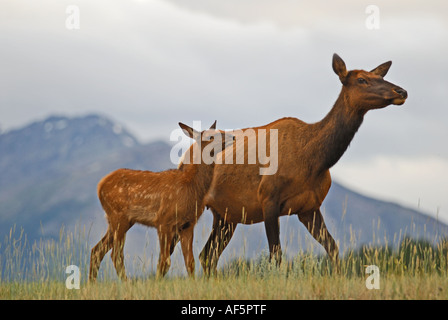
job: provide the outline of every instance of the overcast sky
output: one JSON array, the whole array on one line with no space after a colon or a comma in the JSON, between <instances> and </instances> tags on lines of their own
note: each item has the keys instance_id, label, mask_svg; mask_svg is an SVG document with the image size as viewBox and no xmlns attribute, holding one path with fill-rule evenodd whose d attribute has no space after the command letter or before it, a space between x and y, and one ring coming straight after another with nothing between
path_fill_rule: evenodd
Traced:
<instances>
[{"instance_id":1,"label":"overcast sky","mask_svg":"<svg viewBox=\"0 0 448 320\"><path fill-rule=\"evenodd\" d=\"M346 154L332 170L333 177L343 184L365 194L423 210L448 222L448 109L446 96L448 89L448 1L323 1L229 0L223 1L201 0L84 0L2 0L0 6L0 127L5 132L53 114L70 115L101 113L124 125L143 142L159 139L167 141L179 121L190 123L194 120L202 120L207 126L217 119L219 128L228 129L262 125L286 116L294 116L308 122L318 121L330 110L342 86L331 68L331 56L336 52L344 59L349 69L359 68L369 70L388 60L394 61L386 79L406 89L410 96L404 105L369 112ZM373 3L379 10L379 29L368 29L366 23L373 15L365 9ZM65 12L70 4L79 9L79 29L66 28L73 25L73 11Z\"/></svg>"}]
</instances>

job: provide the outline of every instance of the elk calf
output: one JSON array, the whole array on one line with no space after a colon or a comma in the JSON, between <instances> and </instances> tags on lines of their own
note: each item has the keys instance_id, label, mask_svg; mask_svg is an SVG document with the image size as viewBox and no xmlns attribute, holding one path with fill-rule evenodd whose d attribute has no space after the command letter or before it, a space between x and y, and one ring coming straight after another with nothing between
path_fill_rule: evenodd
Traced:
<instances>
[{"instance_id":1,"label":"elk calf","mask_svg":"<svg viewBox=\"0 0 448 320\"><path fill-rule=\"evenodd\" d=\"M199 132L186 125L179 123L185 134L201 143L194 143L192 148L198 148L190 157L200 157L199 161L183 161L178 168L161 172L141 171L126 169L119 169L105 176L98 184L98 196L106 215L108 226L106 234L93 248L91 252L89 279L95 281L102 260L107 252L112 249L111 257L119 277L126 280L123 252L126 232L136 223L157 228L160 247L160 253L157 270L157 276L164 276L170 267L170 257L176 244L180 240L186 266L189 275L193 275L195 266L192 247L194 227L204 208L202 201L212 181L214 162L208 165L202 161L202 152L206 146L215 143L223 149L226 142L233 141L233 136L216 130L216 122L207 130Z\"/></svg>"}]
</instances>

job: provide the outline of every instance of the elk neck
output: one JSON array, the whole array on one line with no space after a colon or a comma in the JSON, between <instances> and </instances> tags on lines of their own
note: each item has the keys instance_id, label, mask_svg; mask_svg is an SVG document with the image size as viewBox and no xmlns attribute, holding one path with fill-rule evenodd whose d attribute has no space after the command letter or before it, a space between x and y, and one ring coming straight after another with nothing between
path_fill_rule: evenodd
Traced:
<instances>
[{"instance_id":1,"label":"elk neck","mask_svg":"<svg viewBox=\"0 0 448 320\"><path fill-rule=\"evenodd\" d=\"M317 167L320 172L326 171L337 163L347 149L354 136L358 130L363 121L365 112L363 108L360 108L351 101L345 87L344 87L330 112L319 122L314 125L314 130L315 138L314 143L316 156L315 160L319 162Z\"/></svg>"},{"instance_id":2,"label":"elk neck","mask_svg":"<svg viewBox=\"0 0 448 320\"><path fill-rule=\"evenodd\" d=\"M182 163L179 169L185 177L181 180L195 193L197 199L201 199L204 197L210 186L213 178L214 162L208 165L204 163L196 164L190 164Z\"/></svg>"}]
</instances>

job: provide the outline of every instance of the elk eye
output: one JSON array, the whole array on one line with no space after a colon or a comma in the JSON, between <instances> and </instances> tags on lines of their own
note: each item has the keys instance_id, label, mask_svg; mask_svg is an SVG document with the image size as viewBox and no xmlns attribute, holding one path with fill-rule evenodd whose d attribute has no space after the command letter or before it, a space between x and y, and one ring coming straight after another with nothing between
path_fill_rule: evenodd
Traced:
<instances>
[{"instance_id":1,"label":"elk eye","mask_svg":"<svg viewBox=\"0 0 448 320\"><path fill-rule=\"evenodd\" d=\"M367 84L367 81L363 78L359 78L357 79L358 83L363 84Z\"/></svg>"}]
</instances>

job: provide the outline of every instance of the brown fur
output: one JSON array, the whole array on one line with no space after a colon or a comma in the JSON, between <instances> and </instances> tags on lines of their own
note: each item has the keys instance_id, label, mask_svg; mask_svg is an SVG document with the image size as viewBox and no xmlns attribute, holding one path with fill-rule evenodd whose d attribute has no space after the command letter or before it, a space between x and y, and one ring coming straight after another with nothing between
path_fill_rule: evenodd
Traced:
<instances>
[{"instance_id":1,"label":"brown fur","mask_svg":"<svg viewBox=\"0 0 448 320\"><path fill-rule=\"evenodd\" d=\"M270 143L269 129L278 129L278 171L272 175L259 175L260 164L216 164L212 183L203 203L212 210L214 217L213 230L200 255L201 264L207 273L215 270L220 255L229 242L238 223L250 224L264 221L271 255L277 258L280 263L281 253L279 235L279 216L297 214L300 220L334 260L338 261L338 250L337 245L325 226L320 207L328 192L331 185L331 178L329 170L342 156L361 124L365 113L371 109L381 108L391 104L403 104L408 94L403 89L382 79L390 67L391 61L383 64L369 72L361 70L346 71L345 64L340 57L335 54L333 58L333 68L343 84L341 92L332 109L320 122L309 124L295 118L283 118L261 127L248 129L267 129L267 151ZM233 154L236 154L237 142L233 147ZM247 143L244 147L247 162Z\"/></svg>"},{"instance_id":2,"label":"brown fur","mask_svg":"<svg viewBox=\"0 0 448 320\"><path fill-rule=\"evenodd\" d=\"M122 278L126 279L123 250L126 232L136 223L157 228L160 247L160 254L157 272L159 276L165 275L170 266L170 258L175 246L180 239L183 254L187 270L190 275L194 275L194 260L192 248L194 226L204 209L203 198L212 180L214 164L209 165L202 163L202 156L200 163L183 164L177 169L160 172L141 171L127 169L119 169L105 176L98 184L98 196L106 215L108 226L106 234L91 251L91 255L89 279L95 281L100 264L105 254L112 248L111 256L118 275ZM204 133L213 135L218 134L223 135L222 140L225 144L225 133L214 130L209 130L198 133L186 125L180 124L183 129L191 138L204 140ZM201 142L201 152L213 139ZM215 129L215 124L209 129Z\"/></svg>"}]
</instances>

